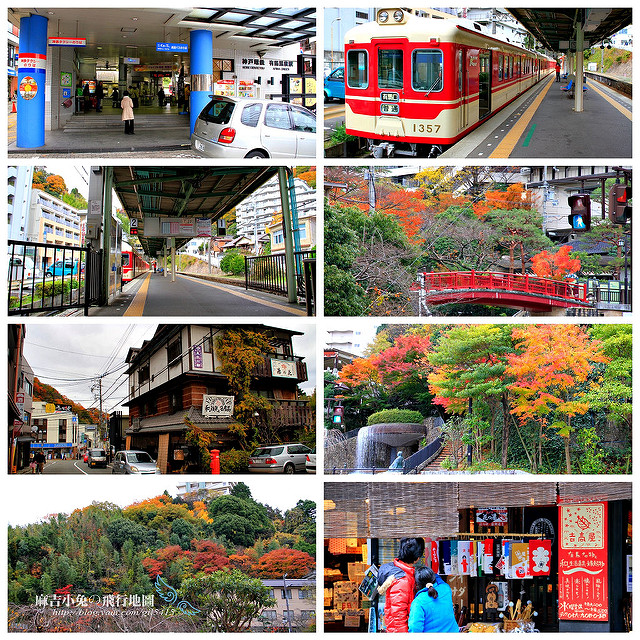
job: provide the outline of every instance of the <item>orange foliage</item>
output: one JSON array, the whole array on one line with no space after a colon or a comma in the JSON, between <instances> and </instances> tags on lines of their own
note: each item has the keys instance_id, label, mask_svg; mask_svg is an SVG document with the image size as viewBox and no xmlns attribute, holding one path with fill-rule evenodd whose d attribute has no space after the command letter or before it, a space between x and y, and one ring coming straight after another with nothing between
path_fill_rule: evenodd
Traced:
<instances>
[{"instance_id":1,"label":"orange foliage","mask_svg":"<svg viewBox=\"0 0 640 640\"><path fill-rule=\"evenodd\" d=\"M285 548L272 551L265 554L251 567L251 575L255 577L268 578L281 578L286 573L289 578L301 578L308 574L315 566L315 561L312 556L304 552L297 550Z\"/></svg>"},{"instance_id":2,"label":"orange foliage","mask_svg":"<svg viewBox=\"0 0 640 640\"><path fill-rule=\"evenodd\" d=\"M525 190L521 183L515 183L508 186L506 191L487 191L485 194L485 200L480 202L474 203L473 208L475 215L480 218L485 215L488 211L494 210L531 209L531 192Z\"/></svg>"},{"instance_id":3,"label":"orange foliage","mask_svg":"<svg viewBox=\"0 0 640 640\"><path fill-rule=\"evenodd\" d=\"M233 554L229 556L229 564L231 568L238 569L244 573L248 574L254 561L249 555L245 554Z\"/></svg>"},{"instance_id":4,"label":"orange foliage","mask_svg":"<svg viewBox=\"0 0 640 640\"><path fill-rule=\"evenodd\" d=\"M562 281L566 279L568 274L574 274L579 272L581 263L579 258L570 258L571 247L568 245L563 245L555 254L551 254L545 250L532 257L532 267L535 274L540 277Z\"/></svg>"}]
</instances>

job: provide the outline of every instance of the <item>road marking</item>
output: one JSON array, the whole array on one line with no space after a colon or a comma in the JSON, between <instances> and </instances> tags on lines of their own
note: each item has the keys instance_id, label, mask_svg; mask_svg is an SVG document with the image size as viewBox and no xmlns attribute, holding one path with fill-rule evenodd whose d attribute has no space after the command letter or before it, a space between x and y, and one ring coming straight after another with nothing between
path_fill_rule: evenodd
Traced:
<instances>
[{"instance_id":1,"label":"road marking","mask_svg":"<svg viewBox=\"0 0 640 640\"><path fill-rule=\"evenodd\" d=\"M502 158L509 158L509 157L516 145L548 91L554 82L549 82L530 106L519 119L511 131L507 134L489 157Z\"/></svg>"},{"instance_id":2,"label":"road marking","mask_svg":"<svg viewBox=\"0 0 640 640\"><path fill-rule=\"evenodd\" d=\"M145 277L145 279L127 310L123 315L126 316L142 316L144 309L150 281L151 273L148 273Z\"/></svg>"},{"instance_id":3,"label":"road marking","mask_svg":"<svg viewBox=\"0 0 640 640\"><path fill-rule=\"evenodd\" d=\"M619 104L605 93L596 87L592 82L588 82L587 86L592 89L601 96L615 108L626 117L630 120L632 120L632 113L626 108Z\"/></svg>"},{"instance_id":4,"label":"road marking","mask_svg":"<svg viewBox=\"0 0 640 640\"><path fill-rule=\"evenodd\" d=\"M281 310L287 311L295 315L306 316L306 311L296 309L292 309L288 306L277 303L261 300L257 301L255 297L242 293L230 290L223 286L208 282L195 278L189 278L185 275L177 274L181 277L190 279L191 281L195 280L200 283L210 287L215 288L230 294L253 302L262 305Z\"/></svg>"},{"instance_id":5,"label":"road marking","mask_svg":"<svg viewBox=\"0 0 640 640\"><path fill-rule=\"evenodd\" d=\"M534 124L531 128L528 134L523 143L523 147L528 147L530 141L532 137L537 125Z\"/></svg>"},{"instance_id":6,"label":"road marking","mask_svg":"<svg viewBox=\"0 0 640 640\"><path fill-rule=\"evenodd\" d=\"M77 465L77 461L76 463L75 461L73 466L79 470L79 471L85 475L89 475L89 474L79 467Z\"/></svg>"}]
</instances>

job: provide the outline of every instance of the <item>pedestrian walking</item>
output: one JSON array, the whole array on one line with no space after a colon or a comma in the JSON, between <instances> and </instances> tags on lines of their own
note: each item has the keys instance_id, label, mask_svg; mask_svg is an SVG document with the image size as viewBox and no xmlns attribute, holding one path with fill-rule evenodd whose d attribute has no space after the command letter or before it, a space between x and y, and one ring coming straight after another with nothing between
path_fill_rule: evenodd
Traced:
<instances>
[{"instance_id":1,"label":"pedestrian walking","mask_svg":"<svg viewBox=\"0 0 640 640\"><path fill-rule=\"evenodd\" d=\"M46 460L46 459L42 451L38 451L34 457L34 461L36 464L36 474L42 474Z\"/></svg>"},{"instance_id":2,"label":"pedestrian walking","mask_svg":"<svg viewBox=\"0 0 640 640\"><path fill-rule=\"evenodd\" d=\"M139 90L132 86L130 87L129 88L129 94L131 98L133 104L133 108L138 108L139 104Z\"/></svg>"},{"instance_id":3,"label":"pedestrian walking","mask_svg":"<svg viewBox=\"0 0 640 640\"><path fill-rule=\"evenodd\" d=\"M104 97L104 90L102 81L99 81L95 91L96 99L96 112L102 112L102 101Z\"/></svg>"},{"instance_id":4,"label":"pedestrian walking","mask_svg":"<svg viewBox=\"0 0 640 640\"><path fill-rule=\"evenodd\" d=\"M556 82L560 82L561 65L560 65L559 61L556 60L555 67L556 78Z\"/></svg>"},{"instance_id":5,"label":"pedestrian walking","mask_svg":"<svg viewBox=\"0 0 640 640\"><path fill-rule=\"evenodd\" d=\"M119 103L119 91L117 87L114 87L111 97L112 101L112 108L117 108L120 106Z\"/></svg>"},{"instance_id":6,"label":"pedestrian walking","mask_svg":"<svg viewBox=\"0 0 640 640\"><path fill-rule=\"evenodd\" d=\"M133 113L134 104L132 99L129 95L129 92L125 90L123 93L123 97L121 101L122 117L122 121L124 121L124 133L128 135L134 135L134 111Z\"/></svg>"},{"instance_id":7,"label":"pedestrian walking","mask_svg":"<svg viewBox=\"0 0 640 640\"><path fill-rule=\"evenodd\" d=\"M89 85L90 84L86 83L84 84L82 96L83 94L83 101L84 111L86 114L89 110L90 106L90 90Z\"/></svg>"},{"instance_id":8,"label":"pedestrian walking","mask_svg":"<svg viewBox=\"0 0 640 640\"><path fill-rule=\"evenodd\" d=\"M158 99L159 107L164 107L165 105L165 94L163 89L162 87L158 90L157 95Z\"/></svg>"}]
</instances>

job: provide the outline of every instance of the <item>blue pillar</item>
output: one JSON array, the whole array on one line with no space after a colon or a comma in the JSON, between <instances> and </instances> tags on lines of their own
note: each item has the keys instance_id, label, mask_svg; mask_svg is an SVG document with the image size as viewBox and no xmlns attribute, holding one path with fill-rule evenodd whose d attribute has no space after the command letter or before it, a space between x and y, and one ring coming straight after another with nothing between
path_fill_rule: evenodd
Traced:
<instances>
[{"instance_id":1,"label":"blue pillar","mask_svg":"<svg viewBox=\"0 0 640 640\"><path fill-rule=\"evenodd\" d=\"M42 147L45 143L45 90L48 18L37 15L21 18L20 25L18 69L17 122L17 146L24 148Z\"/></svg>"},{"instance_id":2,"label":"blue pillar","mask_svg":"<svg viewBox=\"0 0 640 640\"><path fill-rule=\"evenodd\" d=\"M211 31L203 30L192 30L190 34L190 69L191 73L190 114L190 136L193 132L196 120L202 110L210 100L210 96L213 92L213 35Z\"/></svg>"}]
</instances>

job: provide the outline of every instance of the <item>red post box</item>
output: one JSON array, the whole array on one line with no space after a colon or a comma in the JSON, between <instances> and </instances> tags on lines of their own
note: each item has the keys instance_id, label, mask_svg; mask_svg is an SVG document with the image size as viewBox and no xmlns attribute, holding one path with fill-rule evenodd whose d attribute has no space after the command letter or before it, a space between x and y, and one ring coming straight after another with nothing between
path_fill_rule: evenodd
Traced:
<instances>
[{"instance_id":1,"label":"red post box","mask_svg":"<svg viewBox=\"0 0 640 640\"><path fill-rule=\"evenodd\" d=\"M216 449L210 451L210 455L211 457L210 462L211 474L215 474L220 475L220 451Z\"/></svg>"}]
</instances>

